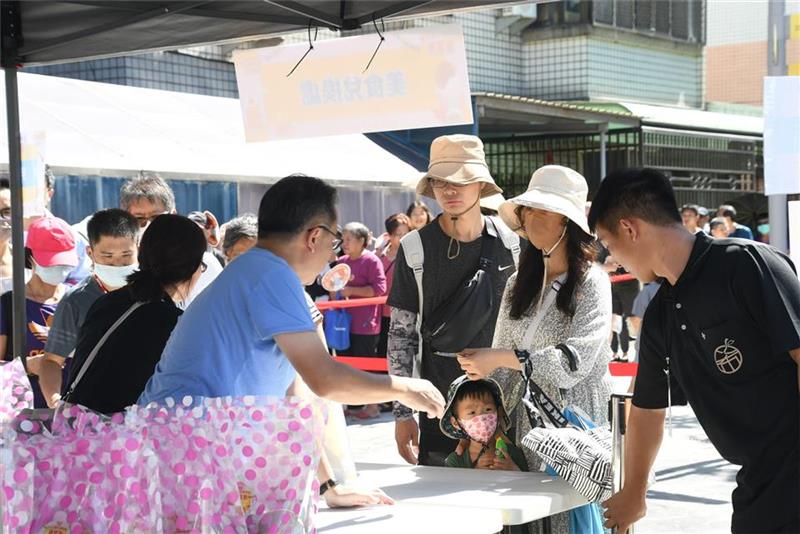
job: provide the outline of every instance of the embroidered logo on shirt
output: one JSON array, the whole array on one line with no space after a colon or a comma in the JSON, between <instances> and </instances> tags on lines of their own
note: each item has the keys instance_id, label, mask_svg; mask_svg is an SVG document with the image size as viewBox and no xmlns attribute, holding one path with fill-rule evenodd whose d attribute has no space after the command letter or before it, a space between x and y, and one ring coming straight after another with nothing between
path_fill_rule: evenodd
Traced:
<instances>
[{"instance_id":1,"label":"embroidered logo on shirt","mask_svg":"<svg viewBox=\"0 0 800 534\"><path fill-rule=\"evenodd\" d=\"M501 272L510 268L514 265L513 264L509 264L509 265L501 267L498 267L498 271Z\"/></svg>"},{"instance_id":2,"label":"embroidered logo on shirt","mask_svg":"<svg viewBox=\"0 0 800 534\"><path fill-rule=\"evenodd\" d=\"M716 363L718 370L724 374L733 374L740 370L743 360L742 353L733 345L734 340L725 339L724 344L716 348L714 352L715 363Z\"/></svg>"}]
</instances>

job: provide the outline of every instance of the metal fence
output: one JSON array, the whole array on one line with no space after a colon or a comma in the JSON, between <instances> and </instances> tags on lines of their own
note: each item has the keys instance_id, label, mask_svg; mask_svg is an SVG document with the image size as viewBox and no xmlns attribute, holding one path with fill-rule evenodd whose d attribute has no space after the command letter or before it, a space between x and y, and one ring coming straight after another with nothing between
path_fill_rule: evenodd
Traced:
<instances>
[{"instance_id":1,"label":"metal fence","mask_svg":"<svg viewBox=\"0 0 800 534\"><path fill-rule=\"evenodd\" d=\"M646 166L661 170L672 180L679 204L694 203L709 207L715 207L744 195L763 192L763 143L760 138L743 136L644 127L640 129L613 130L606 136L607 172L630 166ZM543 165L556 164L571 167L584 175L589 185L589 197L593 196L600 184L600 136L595 134L520 137L487 140L485 144L487 162L495 178L507 196L517 195L526 190L532 172Z\"/></svg>"}]
</instances>

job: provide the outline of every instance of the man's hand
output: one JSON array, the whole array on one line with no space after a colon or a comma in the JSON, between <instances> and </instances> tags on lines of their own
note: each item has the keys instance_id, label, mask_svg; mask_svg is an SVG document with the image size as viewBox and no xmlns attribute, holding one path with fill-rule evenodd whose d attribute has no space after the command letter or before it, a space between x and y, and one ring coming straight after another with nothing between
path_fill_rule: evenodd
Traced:
<instances>
[{"instance_id":1,"label":"man's hand","mask_svg":"<svg viewBox=\"0 0 800 534\"><path fill-rule=\"evenodd\" d=\"M439 418L443 415L445 403L444 399L440 391L428 380L403 377L393 377L394 380L400 382L404 387L404 391L397 400L402 404L413 410L421 412L426 412L429 418Z\"/></svg>"},{"instance_id":2,"label":"man's hand","mask_svg":"<svg viewBox=\"0 0 800 534\"><path fill-rule=\"evenodd\" d=\"M402 458L410 464L415 465L418 463L419 446L419 428L415 419L411 417L407 419L396 420L395 425L395 437L398 451Z\"/></svg>"},{"instance_id":3,"label":"man's hand","mask_svg":"<svg viewBox=\"0 0 800 534\"><path fill-rule=\"evenodd\" d=\"M323 496L329 508L350 507L363 506L380 504L393 505L394 501L381 490L377 488L368 490L358 490L339 486L335 486L325 492Z\"/></svg>"},{"instance_id":4,"label":"man's hand","mask_svg":"<svg viewBox=\"0 0 800 534\"><path fill-rule=\"evenodd\" d=\"M645 516L646 512L645 492L631 491L627 491L624 487L621 491L602 503L605 510L604 516L606 519L604 526L608 528L617 528L617 532L621 533L625 533L632 524Z\"/></svg>"}]
</instances>

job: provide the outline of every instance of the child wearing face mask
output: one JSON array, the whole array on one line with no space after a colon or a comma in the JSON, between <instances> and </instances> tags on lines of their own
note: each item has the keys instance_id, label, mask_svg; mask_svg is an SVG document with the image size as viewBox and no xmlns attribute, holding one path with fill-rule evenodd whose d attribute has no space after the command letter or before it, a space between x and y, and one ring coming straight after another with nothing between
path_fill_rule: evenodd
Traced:
<instances>
[{"instance_id":1,"label":"child wearing face mask","mask_svg":"<svg viewBox=\"0 0 800 534\"><path fill-rule=\"evenodd\" d=\"M493 379L488 378L472 381L466 376L460 376L449 387L445 411L440 421L440 428L443 433L453 439L468 440L469 444L465 448L463 454L452 453L444 460L447 467L457 467L483 469L528 471L527 464L523 453L508 437L505 433L510 424L501 389Z\"/></svg>"},{"instance_id":2,"label":"child wearing face mask","mask_svg":"<svg viewBox=\"0 0 800 534\"><path fill-rule=\"evenodd\" d=\"M65 291L64 281L69 273L79 262L75 248L75 238L69 225L61 219L52 216L35 220L29 227L26 242L26 266L32 268L32 275L26 286L26 341L25 350L30 363L29 369L35 408L46 408L47 404L39 385L37 376L40 359L35 357L41 355L45 347L56 308ZM10 291L0 296L0 352L6 360L13 359L15 352L13 348L12 295Z\"/></svg>"},{"instance_id":3,"label":"child wearing face mask","mask_svg":"<svg viewBox=\"0 0 800 534\"><path fill-rule=\"evenodd\" d=\"M55 407L61 396L62 385L68 376L72 353L77 344L79 332L91 307L99 297L127 285L127 279L138 267L137 257L138 249L139 223L133 215L122 209L106 209L94 213L85 226L89 244L86 253L93 263L92 273L68 291L57 307L38 371L40 386L45 399L50 407Z\"/></svg>"}]
</instances>

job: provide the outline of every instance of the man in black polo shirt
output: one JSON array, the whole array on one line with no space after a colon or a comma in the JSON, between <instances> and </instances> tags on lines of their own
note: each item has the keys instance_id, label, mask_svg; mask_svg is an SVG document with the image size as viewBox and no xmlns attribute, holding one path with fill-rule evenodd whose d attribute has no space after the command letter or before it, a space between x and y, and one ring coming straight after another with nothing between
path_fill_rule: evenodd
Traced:
<instances>
[{"instance_id":1,"label":"man in black polo shirt","mask_svg":"<svg viewBox=\"0 0 800 534\"><path fill-rule=\"evenodd\" d=\"M663 174L649 169L631 169L614 172L603 181L592 205L588 222L617 261L645 283L662 276L664 282L645 313L635 390L628 426L625 465L626 479L622 490L604 503L608 527L618 526L621 533L644 515L647 477L661 444L665 414L670 405L689 402L712 443L724 458L741 467L733 495L732 532L800 532L800 461L797 454L800 437L800 372L800 282L791 261L777 250L747 239L711 239L703 234L693 235L682 226L671 183Z\"/></svg>"}]
</instances>

